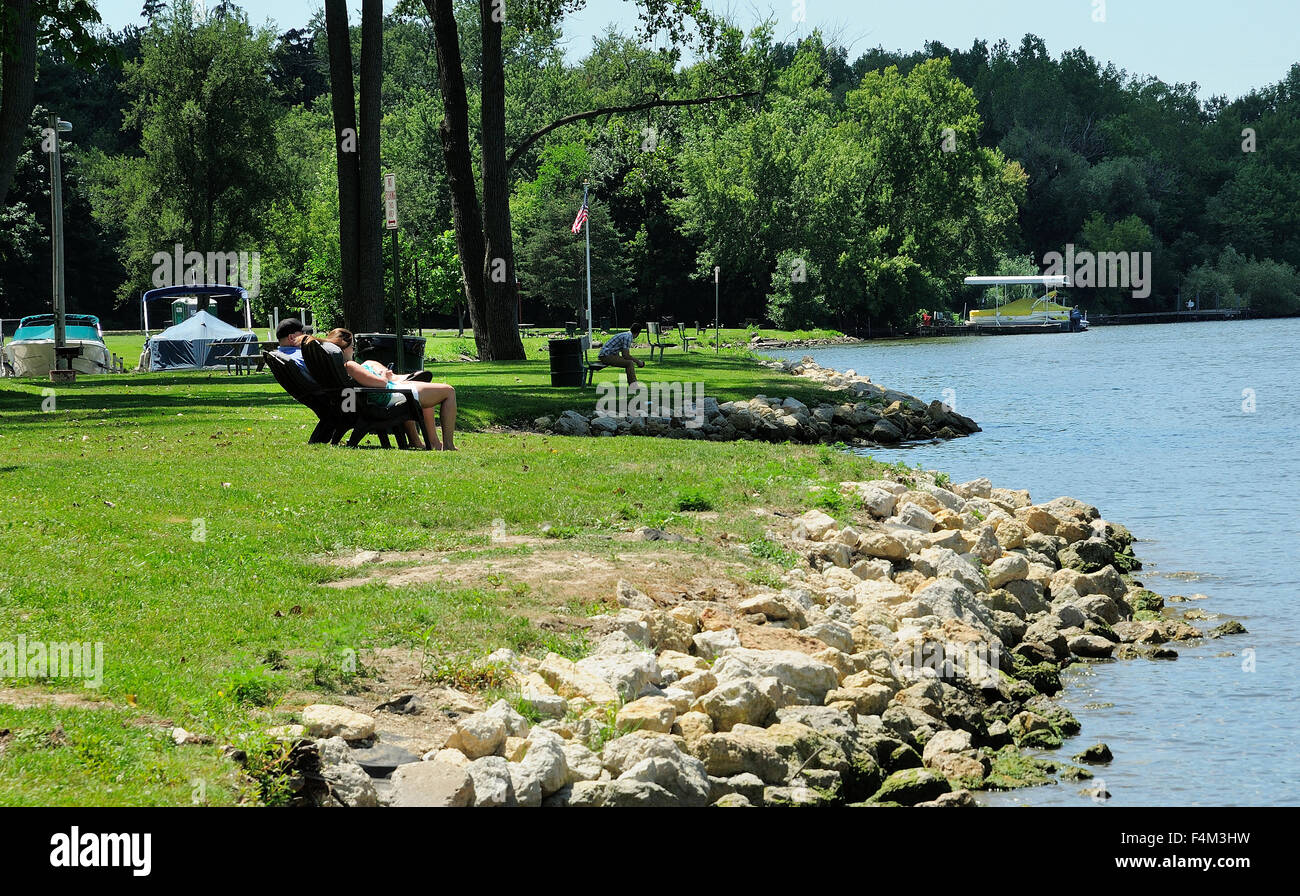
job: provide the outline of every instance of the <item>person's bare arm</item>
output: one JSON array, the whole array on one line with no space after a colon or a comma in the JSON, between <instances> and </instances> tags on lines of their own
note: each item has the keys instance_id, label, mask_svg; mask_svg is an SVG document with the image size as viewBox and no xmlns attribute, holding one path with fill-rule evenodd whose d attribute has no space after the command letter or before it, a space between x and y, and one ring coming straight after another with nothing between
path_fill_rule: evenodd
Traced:
<instances>
[{"instance_id":1,"label":"person's bare arm","mask_svg":"<svg viewBox=\"0 0 1300 896\"><path fill-rule=\"evenodd\" d=\"M347 361L344 366L350 377L361 386L386 388L387 384L386 378L378 376L362 365L352 361Z\"/></svg>"}]
</instances>

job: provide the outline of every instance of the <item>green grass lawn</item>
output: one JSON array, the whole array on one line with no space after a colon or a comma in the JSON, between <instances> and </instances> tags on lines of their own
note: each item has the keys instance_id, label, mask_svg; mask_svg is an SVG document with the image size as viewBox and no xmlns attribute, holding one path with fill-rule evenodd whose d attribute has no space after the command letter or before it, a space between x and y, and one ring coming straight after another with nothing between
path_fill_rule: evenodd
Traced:
<instances>
[{"instance_id":1,"label":"green grass lawn","mask_svg":"<svg viewBox=\"0 0 1300 896\"><path fill-rule=\"evenodd\" d=\"M305 444L315 419L268 378L207 374L88 377L56 391L50 410L42 381L0 381L0 469L6 500L0 514L0 640L103 642L103 684L94 690L70 680L0 680L0 804L189 804L198 792L209 805L257 798L247 781L214 745L174 747L168 735L171 724L215 736L218 744L291 717L292 709L350 688L353 673L339 671L339 655L355 650L363 678L368 650L395 645L427 647L433 657L480 656L505 645L521 651L580 653L582 639L529 623L527 611L557 599L515 587L367 584L343 589L324 586L350 574L317 558L359 550L431 550L450 560L535 550L525 545L495 546L488 535L496 520L511 534L535 535L548 523L575 549L610 552L610 536L643 525L662 526L702 540L696 545L655 545L656 551L679 551L684 565L709 552L737 556L723 532L743 543L762 537L765 521L749 511L756 506L798 512L826 499L818 488L878 473L872 460L820 447L634 438L576 439L482 429L595 400L592 390L550 390L545 360L518 363L433 365L436 375L457 385L467 430L455 454L346 449ZM798 381L737 357L672 353L645 371L656 379L704 380L709 395L816 394ZM770 561L750 559L756 577L775 576ZM50 695L92 702L92 706L50 704ZM683 512L678 505L711 507L716 515ZM17 708L34 693L45 705Z\"/></svg>"}]
</instances>

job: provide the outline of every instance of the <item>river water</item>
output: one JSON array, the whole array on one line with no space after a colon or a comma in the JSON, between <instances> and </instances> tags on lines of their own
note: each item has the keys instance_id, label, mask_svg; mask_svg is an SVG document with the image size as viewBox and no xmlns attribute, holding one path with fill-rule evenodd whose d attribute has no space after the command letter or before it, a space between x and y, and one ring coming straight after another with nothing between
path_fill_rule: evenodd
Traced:
<instances>
[{"instance_id":1,"label":"river water","mask_svg":"<svg viewBox=\"0 0 1300 896\"><path fill-rule=\"evenodd\" d=\"M1166 606L1203 609L1212 619L1191 623L1205 630L1229 618L1241 621L1249 634L1171 645L1180 653L1176 661L1138 660L1071 666L1059 701L1078 717L1084 730L1052 755L1065 759L1094 742L1105 741L1116 755L1111 765L1094 769L1113 797L1103 805L1239 806L1300 804L1300 462L1300 418L1294 410L1300 319L1196 324L1102 327L1083 333L874 342L859 346L774 352L784 358L811 354L821 365L870 376L877 383L930 400L943 399L980 424L984 432L947 443L871 452L877 459L948 472L955 483L987 475L995 486L1029 489L1036 503L1066 494L1096 505L1105 517L1130 527L1144 568L1136 577L1159 594L1205 594L1210 599ZM1097 805L1077 784L1061 783L982 798L991 805Z\"/></svg>"}]
</instances>

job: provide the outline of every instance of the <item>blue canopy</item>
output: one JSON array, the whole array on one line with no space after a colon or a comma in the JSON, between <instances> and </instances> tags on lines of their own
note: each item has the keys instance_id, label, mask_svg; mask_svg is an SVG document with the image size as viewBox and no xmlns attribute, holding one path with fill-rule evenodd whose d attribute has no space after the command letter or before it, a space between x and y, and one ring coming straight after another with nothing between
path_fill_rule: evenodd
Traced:
<instances>
[{"instance_id":1,"label":"blue canopy","mask_svg":"<svg viewBox=\"0 0 1300 896\"><path fill-rule=\"evenodd\" d=\"M258 342L256 334L237 329L205 311L198 311L192 317L150 338L147 343L149 354L149 370L181 369L198 369L221 364L220 359L233 351L240 353L252 353Z\"/></svg>"},{"instance_id":2,"label":"blue canopy","mask_svg":"<svg viewBox=\"0 0 1300 896\"><path fill-rule=\"evenodd\" d=\"M176 298L192 296L209 296L215 298L227 296L236 297L241 301L246 300L248 295L246 290L241 287L222 284L200 284L196 285L179 285L156 288L145 292L142 297L142 302L146 303L165 298Z\"/></svg>"}]
</instances>

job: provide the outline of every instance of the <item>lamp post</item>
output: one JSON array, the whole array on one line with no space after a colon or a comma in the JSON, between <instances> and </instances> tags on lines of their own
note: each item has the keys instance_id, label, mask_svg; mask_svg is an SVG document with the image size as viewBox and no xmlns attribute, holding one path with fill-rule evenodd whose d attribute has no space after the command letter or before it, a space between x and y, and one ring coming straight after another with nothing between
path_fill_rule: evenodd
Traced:
<instances>
[{"instance_id":1,"label":"lamp post","mask_svg":"<svg viewBox=\"0 0 1300 896\"><path fill-rule=\"evenodd\" d=\"M56 358L55 363L56 370L64 370L66 365L70 368L70 359L66 358L66 291L64 279L64 247L62 209L61 158L58 134L72 131L72 124L59 119L57 115L50 113L46 134L49 144L51 177L52 251L53 261L52 280L55 321L54 329Z\"/></svg>"}]
</instances>

